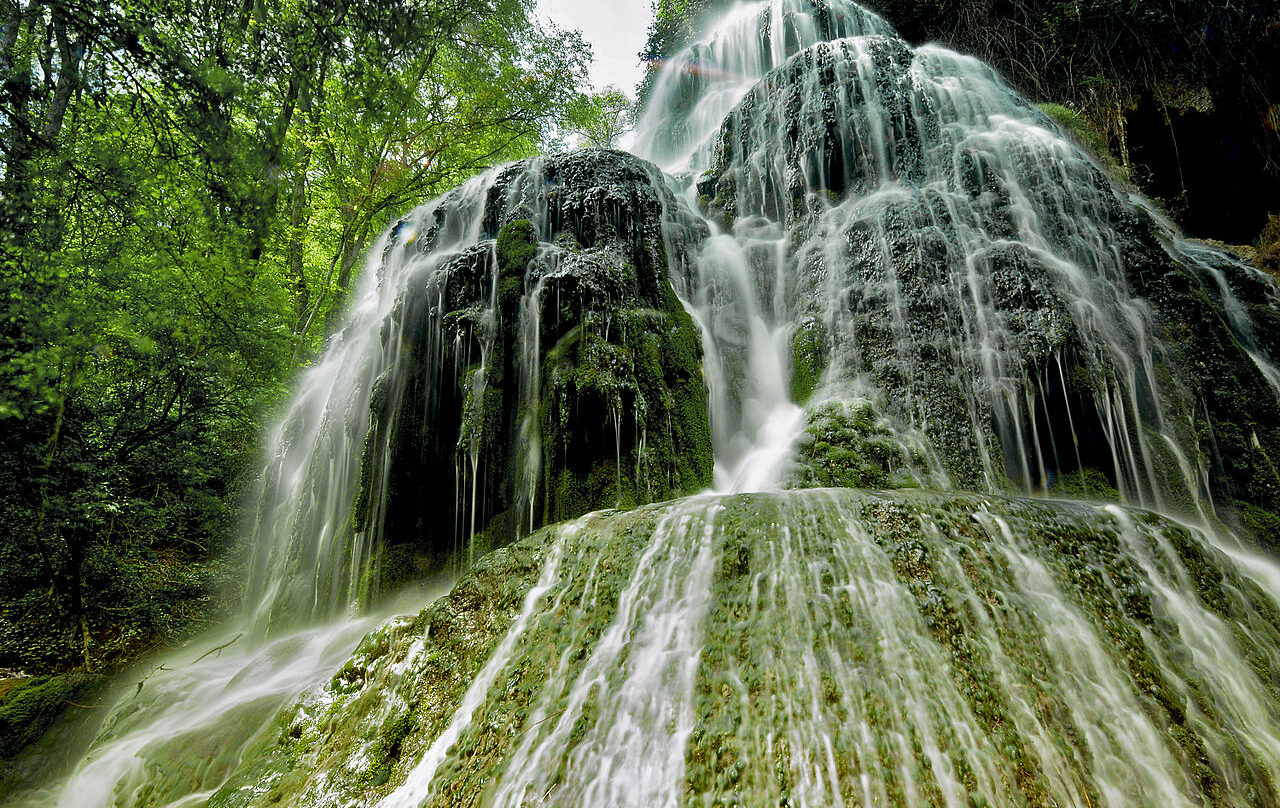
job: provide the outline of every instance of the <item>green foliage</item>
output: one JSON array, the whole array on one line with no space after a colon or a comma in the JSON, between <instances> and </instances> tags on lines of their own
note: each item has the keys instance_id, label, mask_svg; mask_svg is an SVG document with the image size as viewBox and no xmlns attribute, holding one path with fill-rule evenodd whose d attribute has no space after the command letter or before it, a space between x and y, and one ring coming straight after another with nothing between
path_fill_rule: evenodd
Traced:
<instances>
[{"instance_id":1,"label":"green foliage","mask_svg":"<svg viewBox=\"0 0 1280 808\"><path fill-rule=\"evenodd\" d=\"M529 0L329 0L186 3L163 0L88 5L53 1L0 4L0 373L0 504L6 515L0 527L0 664L47 670L117 664L155 642L174 642L217 611L218 594L234 576L223 557L240 479L256 466L257 425L281 400L288 377L317 350L340 312L363 248L393 216L495 162L530 154L557 131L584 78L588 49L578 34L538 23Z\"/></svg>"},{"instance_id":2,"label":"green foliage","mask_svg":"<svg viewBox=\"0 0 1280 808\"><path fill-rule=\"evenodd\" d=\"M610 86L603 91L583 96L579 101L570 107L567 124L568 128L582 139L583 144L598 148L616 148L624 135L632 129L634 118L634 102L615 86Z\"/></svg>"},{"instance_id":3,"label":"green foliage","mask_svg":"<svg viewBox=\"0 0 1280 808\"><path fill-rule=\"evenodd\" d=\"M645 102L652 88L652 79L665 59L670 58L691 39L701 18L717 9L731 5L725 0L653 0L654 21L651 25L645 48L640 54L641 59L649 63L650 69L638 90L641 103Z\"/></svg>"}]
</instances>

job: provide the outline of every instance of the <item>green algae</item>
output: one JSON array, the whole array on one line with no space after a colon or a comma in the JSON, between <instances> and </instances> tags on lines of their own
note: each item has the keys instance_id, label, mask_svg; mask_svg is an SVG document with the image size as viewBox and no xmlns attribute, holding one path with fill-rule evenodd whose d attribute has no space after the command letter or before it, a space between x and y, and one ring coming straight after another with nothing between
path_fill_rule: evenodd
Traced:
<instances>
[{"instance_id":1,"label":"green algae","mask_svg":"<svg viewBox=\"0 0 1280 808\"><path fill-rule=\"evenodd\" d=\"M533 743L553 745L539 788L555 794L576 782L575 767L590 759L618 682L607 675L576 697L571 684L621 618L618 607L648 548L677 523L682 536L701 535L700 518L714 526L708 603L689 703L681 804L786 805L812 800L818 771L846 804L908 802L1050 806L1073 800L1101 805L1115 782L1093 763L1100 755L1131 754L1104 735L1064 678L1064 665L1079 664L1057 630L1093 637L1108 658L1096 673L1122 689L1129 721L1145 722L1178 790L1204 805L1227 806L1249 792L1269 801L1268 764L1225 712L1221 687L1188 650L1170 597L1185 598L1200 620L1232 627L1221 652L1238 656L1255 691L1280 704L1274 663L1280 643L1280 609L1193 530L1146 512L1100 506L990 496L812 490L705 498L590 515L571 526L540 532L485 557L449 596L411 621L400 621L367 637L325 692L282 713L266 754L244 770L259 779L260 800L216 805L266 805L270 798L327 806L376 799L394 788L451 717L471 679L506 632L555 535L563 542L560 573L436 775L424 805L485 805ZM410 672L388 687L387 672L398 667ZM1066 618L1046 614L1047 597Z\"/></svg>"},{"instance_id":2,"label":"green algae","mask_svg":"<svg viewBox=\"0 0 1280 808\"><path fill-rule=\"evenodd\" d=\"M19 681L0 695L0 758L12 758L24 748L38 739L69 706L91 704L105 687L106 679L98 674L72 674L32 677Z\"/></svg>"},{"instance_id":3,"label":"green algae","mask_svg":"<svg viewBox=\"0 0 1280 808\"><path fill-rule=\"evenodd\" d=\"M807 403L820 382L827 363L826 354L825 335L821 325L816 320L805 320L793 333L791 339L791 400L801 406Z\"/></svg>"}]
</instances>

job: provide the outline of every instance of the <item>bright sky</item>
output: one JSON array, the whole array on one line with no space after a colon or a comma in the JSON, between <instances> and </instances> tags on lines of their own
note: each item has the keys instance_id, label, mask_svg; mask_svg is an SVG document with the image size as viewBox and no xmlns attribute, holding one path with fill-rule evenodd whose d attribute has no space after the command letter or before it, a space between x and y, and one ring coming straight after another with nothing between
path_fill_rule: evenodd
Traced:
<instances>
[{"instance_id":1,"label":"bright sky","mask_svg":"<svg viewBox=\"0 0 1280 808\"><path fill-rule=\"evenodd\" d=\"M616 85L628 96L634 97L635 89L644 72L638 56L645 43L653 12L649 0L538 0L538 7L541 14L567 29L578 28L593 49L594 61L590 69L590 78L597 90L611 84Z\"/></svg>"}]
</instances>

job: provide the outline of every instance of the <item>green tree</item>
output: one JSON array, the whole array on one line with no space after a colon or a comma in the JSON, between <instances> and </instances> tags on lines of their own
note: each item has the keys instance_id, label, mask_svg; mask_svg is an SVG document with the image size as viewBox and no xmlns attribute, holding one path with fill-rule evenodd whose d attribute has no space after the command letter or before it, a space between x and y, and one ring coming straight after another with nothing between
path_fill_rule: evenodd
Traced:
<instances>
[{"instance_id":1,"label":"green tree","mask_svg":"<svg viewBox=\"0 0 1280 808\"><path fill-rule=\"evenodd\" d=\"M255 465L257 425L283 395L286 378L317 350L342 302L363 248L390 219L479 169L538 150L579 94L589 53L579 36L539 25L529 0L17 0L0 0L0 425L7 439L0 447L0 575L0 665L91 667L128 658L149 643L175 638L215 607L239 479Z\"/></svg>"},{"instance_id":2,"label":"green tree","mask_svg":"<svg viewBox=\"0 0 1280 808\"><path fill-rule=\"evenodd\" d=\"M583 96L571 107L567 124L569 129L583 140L585 144L598 148L616 148L621 140L634 126L634 102L615 86L611 85L602 91Z\"/></svg>"}]
</instances>

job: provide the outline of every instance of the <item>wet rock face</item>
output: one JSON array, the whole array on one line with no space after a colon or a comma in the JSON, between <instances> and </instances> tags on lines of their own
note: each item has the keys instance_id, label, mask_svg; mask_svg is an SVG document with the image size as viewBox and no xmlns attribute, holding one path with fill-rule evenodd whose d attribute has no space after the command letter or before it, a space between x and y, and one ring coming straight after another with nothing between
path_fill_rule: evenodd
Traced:
<instances>
[{"instance_id":1,"label":"wet rock face","mask_svg":"<svg viewBox=\"0 0 1280 808\"><path fill-rule=\"evenodd\" d=\"M377 417L366 448L366 468L378 469L377 452L390 453L385 481L366 479L359 518L384 527L389 565L384 564L384 588L440 562L450 553L465 547L471 558L545 523L570 518L594 508L636 504L693 492L710 484L711 450L698 334L668 280L702 235L697 225L665 212L677 207L660 173L647 163L621 153L590 150L514 163L497 177L484 194L480 241L412 282L396 315L405 354L375 401ZM420 240L424 257L436 251L446 219L439 216ZM385 512L367 504L381 502L378 485L385 485Z\"/></svg>"},{"instance_id":2,"label":"wet rock face","mask_svg":"<svg viewBox=\"0 0 1280 808\"><path fill-rule=\"evenodd\" d=\"M732 112L721 127L710 174L700 182L700 191L713 199L712 205L732 215L758 213L780 220L799 214L809 206L808 193L819 188L834 193L868 193L889 176L912 180L922 177L921 156L927 142L920 130L921 123L936 127L936 118L914 114L912 103L911 51L902 40L889 37L866 37L821 44L800 52L763 79ZM867 142L862 137L869 133L885 135L880 142Z\"/></svg>"},{"instance_id":3,"label":"wet rock face","mask_svg":"<svg viewBox=\"0 0 1280 808\"><path fill-rule=\"evenodd\" d=\"M1273 281L1219 252L1187 244L1114 183L1083 153L980 63L936 48L911 49L894 37L868 36L818 44L794 55L747 94L721 126L711 167L698 181L699 199L710 219L743 233L763 216L787 231L787 317L796 325L793 365L800 383L794 398L816 418L825 396L814 378L814 356L829 396L844 396L851 384L905 432L922 432L958 488L1055 491L1076 476L1100 476L1129 500L1193 513L1207 501L1275 511L1280 505L1280 477L1269 469L1280 446L1279 380L1266 378L1278 349ZM1243 408L1266 414L1254 421Z\"/></svg>"},{"instance_id":4,"label":"wet rock face","mask_svg":"<svg viewBox=\"0 0 1280 808\"><path fill-rule=\"evenodd\" d=\"M625 153L591 149L514 164L500 175L488 192L484 232L496 235L504 225L521 218L536 223L538 241L553 242L563 238L583 249L609 248L621 254L632 266L631 279L637 293L651 300L658 299L667 280L669 261L665 253L663 225L666 210L674 210L675 203L662 175L651 165ZM690 246L678 239L674 249L681 253ZM683 261L683 254L671 258Z\"/></svg>"},{"instance_id":5,"label":"wet rock face","mask_svg":"<svg viewBox=\"0 0 1280 808\"><path fill-rule=\"evenodd\" d=\"M810 490L773 494L695 497L621 512L598 513L535 534L486 557L454 590L415 618L398 618L369 636L332 680L286 708L245 757L246 763L209 802L216 808L281 804L323 806L709 805L953 804L966 805L1234 805L1274 803L1280 764L1271 752L1280 722L1274 659L1280 647L1280 616L1273 599L1193 530L1147 512L1108 506L972 495Z\"/></svg>"}]
</instances>

